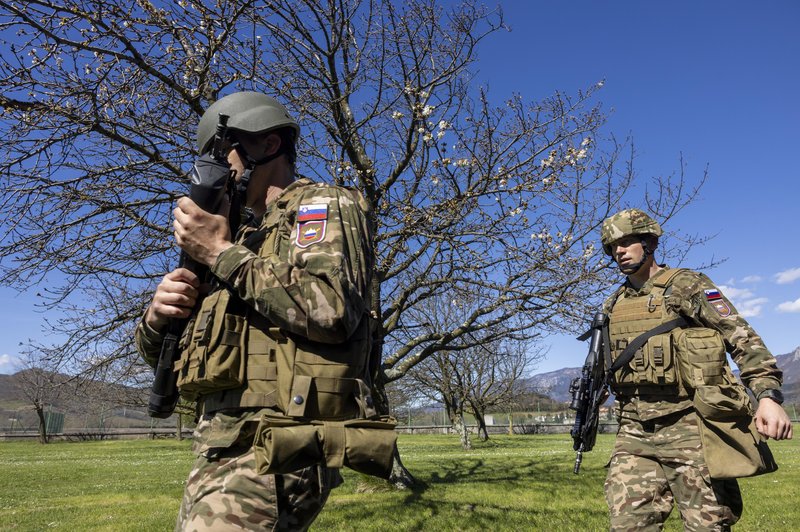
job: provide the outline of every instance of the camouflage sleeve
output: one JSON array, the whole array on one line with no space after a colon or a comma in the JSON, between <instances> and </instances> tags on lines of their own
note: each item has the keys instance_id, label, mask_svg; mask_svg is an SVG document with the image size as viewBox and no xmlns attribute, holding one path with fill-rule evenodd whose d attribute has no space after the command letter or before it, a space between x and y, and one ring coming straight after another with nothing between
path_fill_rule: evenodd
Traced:
<instances>
[{"instance_id":1,"label":"camouflage sleeve","mask_svg":"<svg viewBox=\"0 0 800 532\"><path fill-rule=\"evenodd\" d=\"M726 350L739 368L742 381L756 395L767 388L779 389L782 381L782 373L778 368L774 357L764 344L761 338L750 325L737 311L733 305L705 274L693 272L687 272L678 275L673 283L673 292L670 298L680 303L680 312L698 324L718 331L722 336Z\"/></svg>"},{"instance_id":2,"label":"camouflage sleeve","mask_svg":"<svg viewBox=\"0 0 800 532\"><path fill-rule=\"evenodd\" d=\"M241 298L279 327L318 342L339 343L346 341L356 329L369 307L369 293L373 259L365 212L366 204L362 198L346 189L329 186L305 187L301 200L292 203L295 210L304 206L326 206L324 218L305 222L297 220L297 212L287 212L285 224L291 227L281 227L282 240L276 251L263 249L259 255L237 244L222 253L212 268L213 273L233 287Z\"/></svg>"},{"instance_id":3,"label":"camouflage sleeve","mask_svg":"<svg viewBox=\"0 0 800 532\"><path fill-rule=\"evenodd\" d=\"M162 342L164 335L156 331L147 325L142 318L136 329L134 335L136 349L145 362L152 367L156 366L160 355Z\"/></svg>"}]
</instances>

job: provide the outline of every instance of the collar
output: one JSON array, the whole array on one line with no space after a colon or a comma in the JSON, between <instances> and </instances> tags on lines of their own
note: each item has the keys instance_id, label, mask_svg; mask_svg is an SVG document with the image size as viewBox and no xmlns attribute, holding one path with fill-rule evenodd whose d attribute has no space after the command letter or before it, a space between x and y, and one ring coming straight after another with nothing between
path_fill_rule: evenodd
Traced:
<instances>
[{"instance_id":1,"label":"collar","mask_svg":"<svg viewBox=\"0 0 800 532\"><path fill-rule=\"evenodd\" d=\"M627 278L623 285L624 295L627 297L635 297L644 296L650 294L653 288L655 281L672 268L666 265L659 265L661 269L644 283L640 289L635 289Z\"/></svg>"}]
</instances>

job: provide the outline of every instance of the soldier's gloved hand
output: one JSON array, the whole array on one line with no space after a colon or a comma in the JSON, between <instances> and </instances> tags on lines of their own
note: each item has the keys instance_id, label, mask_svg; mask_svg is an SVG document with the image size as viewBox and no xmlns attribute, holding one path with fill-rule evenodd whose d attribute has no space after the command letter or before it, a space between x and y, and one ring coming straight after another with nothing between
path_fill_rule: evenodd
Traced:
<instances>
[{"instance_id":1,"label":"soldier's gloved hand","mask_svg":"<svg viewBox=\"0 0 800 532\"><path fill-rule=\"evenodd\" d=\"M760 434L778 440L791 439L793 434L791 421L781 405L768 398L763 398L759 402L755 417L756 428Z\"/></svg>"},{"instance_id":2,"label":"soldier's gloved hand","mask_svg":"<svg viewBox=\"0 0 800 532\"><path fill-rule=\"evenodd\" d=\"M145 315L145 323L155 331L161 331L171 318L181 319L188 318L198 298L200 283L197 275L185 268L179 268L165 275L157 288L150 306Z\"/></svg>"}]
</instances>

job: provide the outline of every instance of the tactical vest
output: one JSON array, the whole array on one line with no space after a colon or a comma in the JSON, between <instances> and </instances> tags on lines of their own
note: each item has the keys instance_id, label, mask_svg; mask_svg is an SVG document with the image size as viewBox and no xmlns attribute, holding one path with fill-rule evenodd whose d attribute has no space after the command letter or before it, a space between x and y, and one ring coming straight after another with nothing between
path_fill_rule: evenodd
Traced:
<instances>
[{"instance_id":1,"label":"tactical vest","mask_svg":"<svg viewBox=\"0 0 800 532\"><path fill-rule=\"evenodd\" d=\"M678 361L672 343L672 331L652 336L635 354L629 364L616 371L613 376L613 386L616 393L622 395L660 395L674 397L689 397L681 383ZM665 308L665 298L669 294L671 282L682 269L669 269L654 277L653 286L649 294L632 297L622 294L616 300L609 316L609 332L610 348L612 360L616 360L633 339L675 318Z\"/></svg>"},{"instance_id":2,"label":"tactical vest","mask_svg":"<svg viewBox=\"0 0 800 532\"><path fill-rule=\"evenodd\" d=\"M376 413L370 393L369 359L371 351L371 331L369 314L365 313L356 331L342 344L319 344L299 336L286 333L255 311L223 286L204 299L196 316L188 325L181 341L182 355L176 367L180 392L185 399L197 401L201 414L225 409L271 407L290 417L320 420L342 420L374 417ZM299 187L281 197L287 208L276 208L267 213L259 231L249 231L240 236L237 242L250 248L270 250L279 256L286 257L291 227L286 220L287 213L295 211L305 187Z\"/></svg>"}]
</instances>

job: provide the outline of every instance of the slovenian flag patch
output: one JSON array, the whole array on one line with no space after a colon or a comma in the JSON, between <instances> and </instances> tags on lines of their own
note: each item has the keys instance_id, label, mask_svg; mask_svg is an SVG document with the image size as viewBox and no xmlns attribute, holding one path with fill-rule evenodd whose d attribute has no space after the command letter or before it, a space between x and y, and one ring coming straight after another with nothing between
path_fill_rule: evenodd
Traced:
<instances>
[{"instance_id":1,"label":"slovenian flag patch","mask_svg":"<svg viewBox=\"0 0 800 532\"><path fill-rule=\"evenodd\" d=\"M719 291L717 290L704 290L706 297L707 301L713 301L719 299L721 299L721 295Z\"/></svg>"},{"instance_id":2,"label":"slovenian flag patch","mask_svg":"<svg viewBox=\"0 0 800 532\"><path fill-rule=\"evenodd\" d=\"M725 317L729 316L731 313L731 308L727 304L718 290L714 289L710 289L708 290L704 290L705 295L708 302L711 306L720 316Z\"/></svg>"},{"instance_id":3,"label":"slovenian flag patch","mask_svg":"<svg viewBox=\"0 0 800 532\"><path fill-rule=\"evenodd\" d=\"M298 216L297 221L300 222L314 221L327 220L328 210L327 204L308 204L304 205L301 205L298 210Z\"/></svg>"}]
</instances>

